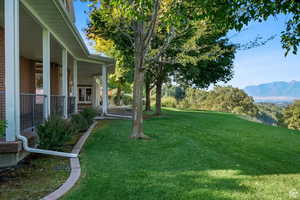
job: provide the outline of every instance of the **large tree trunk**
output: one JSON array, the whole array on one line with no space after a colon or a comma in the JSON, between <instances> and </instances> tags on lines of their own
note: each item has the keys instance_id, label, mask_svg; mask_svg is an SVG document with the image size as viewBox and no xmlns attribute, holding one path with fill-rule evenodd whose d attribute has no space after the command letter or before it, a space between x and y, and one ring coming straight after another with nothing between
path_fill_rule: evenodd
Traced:
<instances>
[{"instance_id":1,"label":"large tree trunk","mask_svg":"<svg viewBox=\"0 0 300 200\"><path fill-rule=\"evenodd\" d=\"M134 82L133 101L133 120L132 133L131 137L139 139L139 138L143 138L145 137L143 131L143 109L142 96L143 92L144 76L144 72L138 69L135 69Z\"/></svg>"},{"instance_id":2,"label":"large tree trunk","mask_svg":"<svg viewBox=\"0 0 300 200\"><path fill-rule=\"evenodd\" d=\"M116 102L115 102L117 106L120 106L121 102L121 89L119 86L117 89L116 98Z\"/></svg>"},{"instance_id":3,"label":"large tree trunk","mask_svg":"<svg viewBox=\"0 0 300 200\"><path fill-rule=\"evenodd\" d=\"M156 109L155 114L157 115L161 115L161 103L162 93L162 89L163 81L159 79L158 81L157 79L156 86Z\"/></svg>"},{"instance_id":4,"label":"large tree trunk","mask_svg":"<svg viewBox=\"0 0 300 200\"><path fill-rule=\"evenodd\" d=\"M142 98L143 94L144 76L145 73L143 68L145 52L143 32L144 32L144 26L142 22L137 22L137 32L135 38L135 49L134 56L135 62L134 77L133 98L133 116L132 133L131 138L137 139L141 139L146 138L148 137L144 135L143 128L143 105Z\"/></svg>"},{"instance_id":5,"label":"large tree trunk","mask_svg":"<svg viewBox=\"0 0 300 200\"><path fill-rule=\"evenodd\" d=\"M150 82L149 84L146 80L145 87L146 103L145 107L145 111L151 111L151 87Z\"/></svg>"}]
</instances>

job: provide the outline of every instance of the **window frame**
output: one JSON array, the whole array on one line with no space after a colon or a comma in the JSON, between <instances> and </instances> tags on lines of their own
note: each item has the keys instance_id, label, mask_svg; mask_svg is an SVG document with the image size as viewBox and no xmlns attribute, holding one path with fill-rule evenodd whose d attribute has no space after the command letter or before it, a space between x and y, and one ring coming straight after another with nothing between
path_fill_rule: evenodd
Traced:
<instances>
[{"instance_id":1,"label":"window frame","mask_svg":"<svg viewBox=\"0 0 300 200\"><path fill-rule=\"evenodd\" d=\"M92 102L93 91L91 86L78 86L78 100L78 104L91 104ZM91 100L87 100L87 89L90 89L91 90L90 99ZM80 98L80 93L79 91L82 90L83 90L84 101L81 101Z\"/></svg>"}]
</instances>

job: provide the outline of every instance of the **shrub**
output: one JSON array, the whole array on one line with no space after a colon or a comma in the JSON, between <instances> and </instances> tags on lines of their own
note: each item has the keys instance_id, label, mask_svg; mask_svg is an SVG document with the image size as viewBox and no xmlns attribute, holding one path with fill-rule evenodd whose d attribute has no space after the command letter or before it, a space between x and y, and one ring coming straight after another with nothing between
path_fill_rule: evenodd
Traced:
<instances>
[{"instance_id":1,"label":"shrub","mask_svg":"<svg viewBox=\"0 0 300 200\"><path fill-rule=\"evenodd\" d=\"M174 97L166 96L168 97L163 97L161 101L162 106L165 107L171 107L176 108L177 102L177 101Z\"/></svg>"},{"instance_id":2,"label":"shrub","mask_svg":"<svg viewBox=\"0 0 300 200\"><path fill-rule=\"evenodd\" d=\"M6 121L2 120L0 120L0 138L5 136L5 130L7 126Z\"/></svg>"},{"instance_id":3,"label":"shrub","mask_svg":"<svg viewBox=\"0 0 300 200\"><path fill-rule=\"evenodd\" d=\"M94 108L88 107L90 108L86 108L80 113L84 118L84 120L85 118L89 126L90 125L93 123L94 116L95 118L98 114L98 113Z\"/></svg>"},{"instance_id":4,"label":"shrub","mask_svg":"<svg viewBox=\"0 0 300 200\"><path fill-rule=\"evenodd\" d=\"M122 96L122 101L124 105L132 105L133 99L131 95L125 94Z\"/></svg>"},{"instance_id":5,"label":"shrub","mask_svg":"<svg viewBox=\"0 0 300 200\"><path fill-rule=\"evenodd\" d=\"M191 108L191 105L189 103L186 99L181 100L178 104L177 107L181 109L187 109Z\"/></svg>"},{"instance_id":6,"label":"shrub","mask_svg":"<svg viewBox=\"0 0 300 200\"><path fill-rule=\"evenodd\" d=\"M89 127L89 125L86 119L80 114L75 114L71 116L71 123L73 127L78 131L76 132L81 132L86 131Z\"/></svg>"},{"instance_id":7,"label":"shrub","mask_svg":"<svg viewBox=\"0 0 300 200\"><path fill-rule=\"evenodd\" d=\"M285 108L282 118L281 123L282 121L283 125L290 129L300 130L300 100L296 100L294 103Z\"/></svg>"},{"instance_id":8,"label":"shrub","mask_svg":"<svg viewBox=\"0 0 300 200\"><path fill-rule=\"evenodd\" d=\"M39 137L39 145L41 148L57 150L61 149L64 144L70 140L72 135L75 131L70 122L61 118L62 117L55 116L51 116L45 123L37 127L37 133Z\"/></svg>"},{"instance_id":9,"label":"shrub","mask_svg":"<svg viewBox=\"0 0 300 200\"><path fill-rule=\"evenodd\" d=\"M156 103L156 96L155 95L151 95L150 99L151 103L151 106L154 106Z\"/></svg>"},{"instance_id":10,"label":"shrub","mask_svg":"<svg viewBox=\"0 0 300 200\"><path fill-rule=\"evenodd\" d=\"M213 89L214 90L206 91L193 88L188 88L186 91L186 95L184 99L180 103L179 108L187 108L204 110L208 110L224 112L229 112L244 115L248 115L255 118L258 114L258 108L254 103L254 99L246 94L243 90L229 86L220 87L222 86L218 86Z\"/></svg>"}]
</instances>

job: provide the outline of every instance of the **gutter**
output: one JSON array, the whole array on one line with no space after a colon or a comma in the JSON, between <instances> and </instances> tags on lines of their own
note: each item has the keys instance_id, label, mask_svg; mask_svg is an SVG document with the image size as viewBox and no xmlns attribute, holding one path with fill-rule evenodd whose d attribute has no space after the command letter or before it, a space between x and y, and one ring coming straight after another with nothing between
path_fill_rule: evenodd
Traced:
<instances>
[{"instance_id":1,"label":"gutter","mask_svg":"<svg viewBox=\"0 0 300 200\"><path fill-rule=\"evenodd\" d=\"M36 153L50 155L63 157L72 158L77 158L78 156L78 154L70 153L61 152L49 150L40 149L29 147L28 143L28 139L27 138L23 136L17 131L17 138L21 140L23 145L24 150L31 153Z\"/></svg>"},{"instance_id":2,"label":"gutter","mask_svg":"<svg viewBox=\"0 0 300 200\"><path fill-rule=\"evenodd\" d=\"M52 0L55 5L58 9L62 16L64 20L67 24L70 29L73 33L82 49L88 58L102 62L104 62L104 64L110 64L115 62L114 59L107 57L102 56L90 53L82 37L72 21L70 16L68 12L65 8L62 2L57 0ZM77 58L77 60L80 60L84 61L84 59L81 59Z\"/></svg>"}]
</instances>

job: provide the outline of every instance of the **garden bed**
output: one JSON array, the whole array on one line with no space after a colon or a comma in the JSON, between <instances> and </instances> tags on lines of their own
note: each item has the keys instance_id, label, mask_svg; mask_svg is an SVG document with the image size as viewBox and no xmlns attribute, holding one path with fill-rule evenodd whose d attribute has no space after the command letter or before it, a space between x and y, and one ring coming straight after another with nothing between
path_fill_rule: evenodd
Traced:
<instances>
[{"instance_id":1,"label":"garden bed","mask_svg":"<svg viewBox=\"0 0 300 200\"><path fill-rule=\"evenodd\" d=\"M0 171L0 200L37 200L56 190L58 188L66 181L70 173L70 163L68 158L64 158L60 157L50 156L39 154L32 154L19 163L16 167L7 169ZM77 134L73 135L72 140L64 145L63 151L70 152L80 137L81 137L82 133Z\"/></svg>"}]
</instances>

